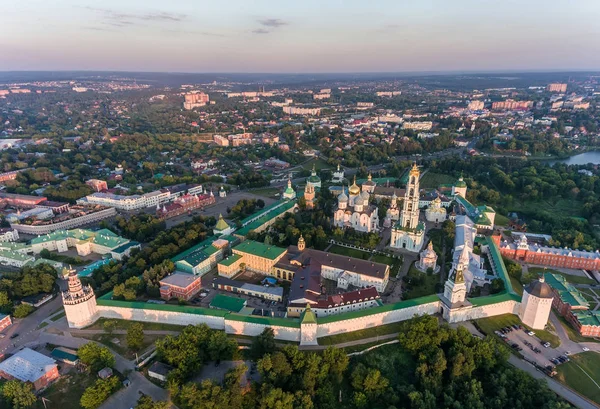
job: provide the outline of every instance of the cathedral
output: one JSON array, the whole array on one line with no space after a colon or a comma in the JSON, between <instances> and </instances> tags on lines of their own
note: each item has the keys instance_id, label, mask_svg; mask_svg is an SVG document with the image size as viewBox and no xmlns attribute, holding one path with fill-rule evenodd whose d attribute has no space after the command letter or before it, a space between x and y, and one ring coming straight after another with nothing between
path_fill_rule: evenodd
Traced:
<instances>
[{"instance_id":1,"label":"cathedral","mask_svg":"<svg viewBox=\"0 0 600 409\"><path fill-rule=\"evenodd\" d=\"M423 223L419 221L420 210L419 209L419 196L420 198L419 183L420 171L415 163L410 171L402 208L398 222L392 227L390 246L393 248L406 249L412 252L419 252L423 244L425 231L425 227Z\"/></svg>"},{"instance_id":2,"label":"cathedral","mask_svg":"<svg viewBox=\"0 0 600 409\"><path fill-rule=\"evenodd\" d=\"M344 191L338 196L338 207L334 213L334 226L338 227L351 228L363 232L377 232L379 229L379 219L377 207L369 204L371 196L369 192L374 184L369 177L370 184L365 183L361 193L361 190L356 183L356 178L354 178L354 183L348 190L349 195L347 196Z\"/></svg>"}]
</instances>

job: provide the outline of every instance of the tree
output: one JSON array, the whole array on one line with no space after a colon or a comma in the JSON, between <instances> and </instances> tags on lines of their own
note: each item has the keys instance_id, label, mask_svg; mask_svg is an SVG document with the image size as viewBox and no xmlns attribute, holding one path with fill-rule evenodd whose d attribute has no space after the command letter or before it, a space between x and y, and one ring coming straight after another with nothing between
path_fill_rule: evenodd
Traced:
<instances>
[{"instance_id":1,"label":"tree","mask_svg":"<svg viewBox=\"0 0 600 409\"><path fill-rule=\"evenodd\" d=\"M13 304L9 297L7 292L5 291L0 291L0 312L1 312L5 314L9 313L12 309Z\"/></svg>"},{"instance_id":2,"label":"tree","mask_svg":"<svg viewBox=\"0 0 600 409\"><path fill-rule=\"evenodd\" d=\"M136 407L135 405L135 409L169 409L171 405L167 402L163 401L153 401L149 396L145 395L138 400Z\"/></svg>"},{"instance_id":3,"label":"tree","mask_svg":"<svg viewBox=\"0 0 600 409\"><path fill-rule=\"evenodd\" d=\"M106 333L110 335L113 333L117 326L117 321L113 320L108 320L103 323L103 328Z\"/></svg>"},{"instance_id":4,"label":"tree","mask_svg":"<svg viewBox=\"0 0 600 409\"><path fill-rule=\"evenodd\" d=\"M253 360L257 360L263 357L265 354L274 352L276 351L276 347L273 328L267 327L262 332L259 336L253 338L252 343L250 347L250 355Z\"/></svg>"},{"instance_id":5,"label":"tree","mask_svg":"<svg viewBox=\"0 0 600 409\"><path fill-rule=\"evenodd\" d=\"M115 363L115 358L108 348L99 345L93 342L89 342L78 349L78 355L82 362L83 363L91 367L93 371L98 371L106 367L114 367Z\"/></svg>"},{"instance_id":6,"label":"tree","mask_svg":"<svg viewBox=\"0 0 600 409\"><path fill-rule=\"evenodd\" d=\"M127 331L126 337L126 341L129 348L135 351L137 351L141 349L143 345L144 334L143 327L142 323L132 323L129 327Z\"/></svg>"},{"instance_id":7,"label":"tree","mask_svg":"<svg viewBox=\"0 0 600 409\"><path fill-rule=\"evenodd\" d=\"M15 318L23 318L27 316L36 309L34 307L28 304L26 304L22 303L17 306L16 306L14 310L13 315Z\"/></svg>"},{"instance_id":8,"label":"tree","mask_svg":"<svg viewBox=\"0 0 600 409\"><path fill-rule=\"evenodd\" d=\"M113 393L119 388L120 382L119 378L115 376L112 376L106 379L98 379L95 384L87 388L82 395L80 401L80 405L85 409L94 409L98 407Z\"/></svg>"},{"instance_id":9,"label":"tree","mask_svg":"<svg viewBox=\"0 0 600 409\"><path fill-rule=\"evenodd\" d=\"M2 395L4 398L12 403L12 407L16 409L29 408L38 400L33 392L31 384L27 384L16 379L14 380L10 380L5 383L2 388Z\"/></svg>"},{"instance_id":10,"label":"tree","mask_svg":"<svg viewBox=\"0 0 600 409\"><path fill-rule=\"evenodd\" d=\"M496 294L500 292L505 290L505 285L504 281L500 278L494 278L496 279L492 280L490 291L491 294Z\"/></svg>"}]
</instances>

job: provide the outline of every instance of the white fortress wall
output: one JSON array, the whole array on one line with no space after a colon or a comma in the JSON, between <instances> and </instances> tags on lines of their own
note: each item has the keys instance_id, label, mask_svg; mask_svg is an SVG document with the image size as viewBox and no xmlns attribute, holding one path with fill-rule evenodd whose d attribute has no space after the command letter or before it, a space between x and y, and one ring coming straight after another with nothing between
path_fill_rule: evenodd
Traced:
<instances>
[{"instance_id":1,"label":"white fortress wall","mask_svg":"<svg viewBox=\"0 0 600 409\"><path fill-rule=\"evenodd\" d=\"M317 338L333 335L354 331L370 328L402 321L410 319L416 316L425 315L431 315L439 313L441 300L429 303L380 313L351 319L335 321L328 323L318 324L317 333ZM341 314L339 318L344 318Z\"/></svg>"},{"instance_id":2,"label":"white fortress wall","mask_svg":"<svg viewBox=\"0 0 600 409\"><path fill-rule=\"evenodd\" d=\"M229 319L225 319L225 332L229 334L252 336L259 336L265 328L269 327L273 329L275 338L276 339L300 342L300 335L301 331L299 327L272 326L270 325L254 323Z\"/></svg>"},{"instance_id":3,"label":"white fortress wall","mask_svg":"<svg viewBox=\"0 0 600 409\"><path fill-rule=\"evenodd\" d=\"M97 305L98 316L103 318L118 319L146 322L153 322L176 325L190 325L207 324L210 328L224 330L225 328L225 321L224 317L207 315L193 314L175 311L166 311L132 308Z\"/></svg>"}]
</instances>

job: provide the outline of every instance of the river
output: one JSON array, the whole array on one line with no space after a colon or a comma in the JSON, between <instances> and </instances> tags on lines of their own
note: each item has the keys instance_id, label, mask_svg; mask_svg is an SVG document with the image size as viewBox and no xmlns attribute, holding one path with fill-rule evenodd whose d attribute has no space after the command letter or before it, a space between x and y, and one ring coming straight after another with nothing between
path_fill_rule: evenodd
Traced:
<instances>
[{"instance_id":1,"label":"river","mask_svg":"<svg viewBox=\"0 0 600 409\"><path fill-rule=\"evenodd\" d=\"M600 151L591 151L575 155L568 158L567 159L553 160L546 162L550 165L553 165L557 163L563 163L569 165L573 165L600 164Z\"/></svg>"}]
</instances>

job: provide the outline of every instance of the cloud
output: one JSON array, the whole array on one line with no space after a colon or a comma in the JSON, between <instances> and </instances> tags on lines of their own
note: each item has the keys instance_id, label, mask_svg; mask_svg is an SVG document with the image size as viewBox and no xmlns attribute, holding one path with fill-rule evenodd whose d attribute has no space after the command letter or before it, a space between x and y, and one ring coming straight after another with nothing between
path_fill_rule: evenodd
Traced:
<instances>
[{"instance_id":1,"label":"cloud","mask_svg":"<svg viewBox=\"0 0 600 409\"><path fill-rule=\"evenodd\" d=\"M270 33L270 31L266 29L262 28L260 28L258 29L252 30L252 33L257 34L266 34Z\"/></svg>"},{"instance_id":2,"label":"cloud","mask_svg":"<svg viewBox=\"0 0 600 409\"><path fill-rule=\"evenodd\" d=\"M258 22L262 25L266 27L277 28L286 25L288 25L288 23L280 19L270 18L268 19L259 19Z\"/></svg>"},{"instance_id":3,"label":"cloud","mask_svg":"<svg viewBox=\"0 0 600 409\"><path fill-rule=\"evenodd\" d=\"M223 34L205 31L186 30L172 29L166 29L168 30L163 30L163 32L173 34L178 34L197 35L211 37L227 37L227 36Z\"/></svg>"},{"instance_id":4,"label":"cloud","mask_svg":"<svg viewBox=\"0 0 600 409\"><path fill-rule=\"evenodd\" d=\"M86 9L101 15L101 23L107 25L119 28L130 26L146 22L169 23L176 23L181 22L188 18L188 15L165 12L125 13L110 9L87 7L83 7Z\"/></svg>"}]
</instances>

